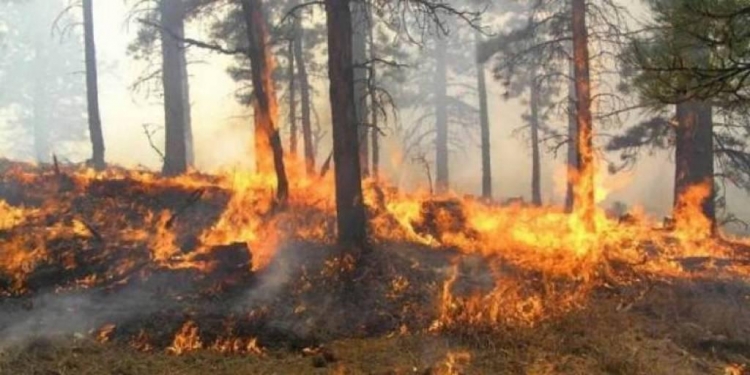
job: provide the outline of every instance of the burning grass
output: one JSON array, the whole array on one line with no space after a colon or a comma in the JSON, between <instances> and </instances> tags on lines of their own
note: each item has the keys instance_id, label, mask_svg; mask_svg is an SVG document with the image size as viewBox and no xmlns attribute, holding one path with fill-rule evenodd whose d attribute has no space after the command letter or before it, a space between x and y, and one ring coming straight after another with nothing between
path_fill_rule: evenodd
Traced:
<instances>
[{"instance_id":1,"label":"burning grass","mask_svg":"<svg viewBox=\"0 0 750 375\"><path fill-rule=\"evenodd\" d=\"M1 373L203 373L209 368L218 373L311 373L315 371L349 373L721 373L747 365L750 355L748 302L750 258L746 241L714 239L692 227L665 228L635 211L624 221L597 212L595 234L575 217L552 207L493 206L467 198L407 194L370 182L365 187L373 249L358 263L333 245L333 206L330 182L294 177L289 205L282 208L273 205L273 180L254 175L230 174L219 176L196 175L164 180L147 173L113 169L98 175L85 170L42 168L0 161L0 295L0 333L5 351L0 361ZM699 189L685 196L686 213L701 196Z\"/></svg>"}]
</instances>

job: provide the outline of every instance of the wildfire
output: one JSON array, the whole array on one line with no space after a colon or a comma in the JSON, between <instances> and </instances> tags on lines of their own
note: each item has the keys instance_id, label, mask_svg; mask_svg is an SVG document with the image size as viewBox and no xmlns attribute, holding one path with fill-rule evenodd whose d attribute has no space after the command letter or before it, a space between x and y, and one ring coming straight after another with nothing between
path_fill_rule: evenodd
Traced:
<instances>
[{"instance_id":1,"label":"wildfire","mask_svg":"<svg viewBox=\"0 0 750 375\"><path fill-rule=\"evenodd\" d=\"M216 177L192 175L162 180L149 173L111 170L98 174L85 170L68 173L76 185L61 194L50 175L17 172L4 176L55 191L33 208L10 205L0 200L0 232L14 232L3 241L0 274L11 278L11 292L24 294L28 276L41 264L61 265L59 273L70 272L67 288L90 288L106 282L126 283L130 277L145 277L160 270L190 270L202 276L223 267L229 271L207 290L222 291L230 274L258 272L267 267L283 244L298 241L332 244L335 210L332 178L304 177L304 169L293 164L288 168L291 178L290 195L286 207L276 207L274 197L274 176L228 172ZM594 211L595 232L581 215L565 213L561 208L494 204L452 194L435 197L426 192L405 193L382 182L365 181L365 200L369 213L373 244L412 243L438 252L453 251L454 264L435 285L437 314L429 319L432 330L505 325L531 326L582 306L593 289L604 280L611 281L610 262L627 264L650 277L694 277L699 272L687 268L676 259L698 256L721 260L735 256L732 242L714 240L700 206L708 190L703 184L695 187L680 198L680 226L672 230L635 209L626 220L609 216L598 207ZM254 337L229 334L204 343L197 323L187 320L175 334L167 352L177 355L205 348L227 353L260 354L264 352ZM75 197L82 192L101 194L106 183L136 197L163 191L182 196L176 203L155 205L153 196L137 207L105 195L91 211L76 211ZM197 231L183 222L191 215L190 205L200 204L201 195L190 192L213 189L216 195L226 194L214 217ZM334 280L357 265L346 255L324 260L320 269L310 276ZM418 286L405 275L389 275L383 292L387 299L398 301ZM75 273L88 258L111 260L113 264L100 273ZM147 332L141 332L130 344L142 350L154 350ZM304 316L310 309L311 301L294 301L296 315ZM748 268L740 264L724 270L746 278ZM108 341L115 328L106 326L96 336L101 341ZM65 246L50 246L51 241L63 241ZM477 259L472 266L465 259ZM27 232L26 225L38 231ZM414 263L415 270L425 266Z\"/></svg>"},{"instance_id":2,"label":"wildfire","mask_svg":"<svg viewBox=\"0 0 750 375\"><path fill-rule=\"evenodd\" d=\"M465 351L461 351L455 352L451 351L446 354L444 362L438 367L437 374L446 375L459 375L464 374L465 369L468 365L472 357L470 353Z\"/></svg>"},{"instance_id":3,"label":"wildfire","mask_svg":"<svg viewBox=\"0 0 750 375\"><path fill-rule=\"evenodd\" d=\"M176 334L171 345L167 348L167 352L174 355L179 355L201 349L203 348L203 344L199 335L199 329L196 323L191 320L187 320Z\"/></svg>"},{"instance_id":4,"label":"wildfire","mask_svg":"<svg viewBox=\"0 0 750 375\"><path fill-rule=\"evenodd\" d=\"M219 338L210 346L211 350L227 354L243 354L264 355L264 350L259 344L257 338L253 338L245 339L237 337L232 338Z\"/></svg>"},{"instance_id":5,"label":"wildfire","mask_svg":"<svg viewBox=\"0 0 750 375\"><path fill-rule=\"evenodd\" d=\"M22 224L25 216L31 214L31 213L21 208L13 207L9 205L3 200L0 199L0 230L8 229Z\"/></svg>"},{"instance_id":6,"label":"wildfire","mask_svg":"<svg viewBox=\"0 0 750 375\"><path fill-rule=\"evenodd\" d=\"M130 340L129 344L132 348L142 352L153 352L154 348L151 343L149 335L144 330L140 330L139 333Z\"/></svg>"},{"instance_id":7,"label":"wildfire","mask_svg":"<svg viewBox=\"0 0 750 375\"><path fill-rule=\"evenodd\" d=\"M256 355L261 356L265 354L265 350L260 345L257 338L253 337L245 338L230 334L216 338L213 342L205 346L200 336L200 330L197 324L192 320L187 320L175 334L171 345L166 349L167 353L180 356L184 354L205 348L221 353L238 355L243 354ZM143 337L140 338L136 337L133 342L137 342L142 346L147 340Z\"/></svg>"},{"instance_id":8,"label":"wildfire","mask_svg":"<svg viewBox=\"0 0 750 375\"><path fill-rule=\"evenodd\" d=\"M169 210L163 210L160 214L156 226L157 230L156 234L153 238L150 247L154 261L161 263L165 262L174 256L179 250L175 244L175 236L174 232L167 229L168 222L171 216Z\"/></svg>"},{"instance_id":9,"label":"wildfire","mask_svg":"<svg viewBox=\"0 0 750 375\"><path fill-rule=\"evenodd\" d=\"M728 366L724 369L724 375L744 375L748 373L747 370L747 365L733 364Z\"/></svg>"},{"instance_id":10,"label":"wildfire","mask_svg":"<svg viewBox=\"0 0 750 375\"><path fill-rule=\"evenodd\" d=\"M684 241L708 239L711 234L711 223L702 213L702 206L704 201L709 198L711 187L711 181L706 182L689 187L685 193L679 197L677 208L675 213L676 227L676 234Z\"/></svg>"},{"instance_id":11,"label":"wildfire","mask_svg":"<svg viewBox=\"0 0 750 375\"><path fill-rule=\"evenodd\" d=\"M117 325L109 323L99 328L95 334L95 338L98 342L103 343L109 342L113 335Z\"/></svg>"}]
</instances>

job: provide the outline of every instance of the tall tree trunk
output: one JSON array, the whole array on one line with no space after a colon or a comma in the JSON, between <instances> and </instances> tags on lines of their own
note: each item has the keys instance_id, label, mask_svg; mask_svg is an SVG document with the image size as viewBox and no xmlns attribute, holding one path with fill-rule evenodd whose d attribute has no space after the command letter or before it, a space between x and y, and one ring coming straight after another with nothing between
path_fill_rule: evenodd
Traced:
<instances>
[{"instance_id":1,"label":"tall tree trunk","mask_svg":"<svg viewBox=\"0 0 750 375\"><path fill-rule=\"evenodd\" d=\"M298 133L297 124L296 101L296 72L294 58L294 39L289 41L288 51L289 61L288 59L289 93L289 120L290 137L289 141L290 147L290 155L295 157L297 153L297 139Z\"/></svg>"},{"instance_id":2,"label":"tall tree trunk","mask_svg":"<svg viewBox=\"0 0 750 375\"><path fill-rule=\"evenodd\" d=\"M437 192L442 193L446 192L449 187L448 146L448 115L446 106L447 104L447 58L446 54L447 44L444 38L439 37L436 46L436 52L435 93L436 133L436 179L435 183Z\"/></svg>"},{"instance_id":3,"label":"tall tree trunk","mask_svg":"<svg viewBox=\"0 0 750 375\"><path fill-rule=\"evenodd\" d=\"M300 89L300 98L302 123L303 143L305 159L306 172L308 176L312 176L316 175L315 162L315 153L312 130L311 117L311 93L308 74L306 68L303 52L303 41L304 31L299 17L295 17L294 24L295 35L294 44L294 59L296 64Z\"/></svg>"},{"instance_id":4,"label":"tall tree trunk","mask_svg":"<svg viewBox=\"0 0 750 375\"><path fill-rule=\"evenodd\" d=\"M372 154L372 175L375 179L379 179L380 169L380 145L378 128L379 124L379 120L376 111L372 111L371 115L371 119L373 127L371 132Z\"/></svg>"},{"instance_id":5,"label":"tall tree trunk","mask_svg":"<svg viewBox=\"0 0 750 375\"><path fill-rule=\"evenodd\" d=\"M704 185L707 190L705 198L700 203L700 210L708 221L710 228L705 228L714 234L716 228L714 178L713 124L712 107L707 103L691 100L686 102L678 104L676 112L678 125L675 129L676 138L675 161L674 208L675 221L678 227L691 219L689 216L690 212L683 206L689 203L682 199L690 189Z\"/></svg>"},{"instance_id":6,"label":"tall tree trunk","mask_svg":"<svg viewBox=\"0 0 750 375\"><path fill-rule=\"evenodd\" d=\"M98 86L98 75L94 33L94 24L92 0L83 0L84 36L85 50L88 120L90 137L92 148L92 154L91 163L96 170L101 170L105 168L105 160L104 155L105 151L99 105Z\"/></svg>"},{"instance_id":7,"label":"tall tree trunk","mask_svg":"<svg viewBox=\"0 0 750 375\"><path fill-rule=\"evenodd\" d=\"M242 8L249 41L249 51L254 97L254 113L256 129L256 147L256 152L260 173L269 173L272 167L277 179L277 192L276 197L278 202L285 203L288 196L288 184L283 157L283 150L277 122L278 118L278 105L272 78L272 74L274 62L268 43L269 37L261 0L242 0Z\"/></svg>"},{"instance_id":8,"label":"tall tree trunk","mask_svg":"<svg viewBox=\"0 0 750 375\"><path fill-rule=\"evenodd\" d=\"M576 179L576 172L578 168L577 153L577 142L576 105L576 94L575 81L571 80L568 85L568 103L567 107L568 121L567 134L568 138L567 153L566 185L565 210L568 213L572 213L574 200L574 183ZM572 59L569 62L569 77L575 77L575 65Z\"/></svg>"},{"instance_id":9,"label":"tall tree trunk","mask_svg":"<svg viewBox=\"0 0 750 375\"><path fill-rule=\"evenodd\" d=\"M378 116L379 108L376 97L376 66L371 62L369 73L370 77L368 86L371 105L370 108L370 114L372 126L371 132L372 162L372 174L375 179L379 178L380 160L379 129L379 120ZM373 62L377 56L374 36L375 24L372 15L372 9L368 9L368 18L370 26L368 30L369 47L370 61Z\"/></svg>"},{"instance_id":10,"label":"tall tree trunk","mask_svg":"<svg viewBox=\"0 0 750 375\"><path fill-rule=\"evenodd\" d=\"M578 172L575 187L574 211L581 217L588 230L595 231L595 187L594 182L595 174L593 140L593 128L591 110L591 91L589 65L588 34L586 23L586 0L572 0L572 23L575 71L576 97L576 117L578 146L577 151Z\"/></svg>"},{"instance_id":11,"label":"tall tree trunk","mask_svg":"<svg viewBox=\"0 0 750 375\"><path fill-rule=\"evenodd\" d=\"M355 108L359 134L359 146L360 168L363 176L369 176L369 155L368 144L369 127L367 126L368 120L368 105L367 107L368 87L367 49L368 23L369 23L367 6L364 0L353 0L351 4L352 25L353 33L352 39L353 49Z\"/></svg>"},{"instance_id":12,"label":"tall tree trunk","mask_svg":"<svg viewBox=\"0 0 750 375\"><path fill-rule=\"evenodd\" d=\"M359 157L359 139L355 105L354 78L352 52L352 22L348 0L325 0L326 17L329 53L328 60L330 87L330 101L332 113L333 148L335 176L338 241L340 245L365 247L366 239L366 221L363 201Z\"/></svg>"},{"instance_id":13,"label":"tall tree trunk","mask_svg":"<svg viewBox=\"0 0 750 375\"><path fill-rule=\"evenodd\" d=\"M481 146L482 176L482 197L488 200L492 199L492 183L491 160L491 152L490 131L488 107L485 65L479 61L476 66L478 83L478 91L480 114ZM478 31L475 35L477 47L478 49L481 42L481 37Z\"/></svg>"},{"instance_id":14,"label":"tall tree trunk","mask_svg":"<svg viewBox=\"0 0 750 375\"><path fill-rule=\"evenodd\" d=\"M531 135L532 157L532 179L531 183L532 199L532 204L538 206L542 206L541 189L541 166L539 140L539 135L540 119L539 112L540 100L539 84L536 69L531 76L530 101L530 121Z\"/></svg>"},{"instance_id":15,"label":"tall tree trunk","mask_svg":"<svg viewBox=\"0 0 750 375\"><path fill-rule=\"evenodd\" d=\"M161 32L162 54L162 79L164 95L165 123L165 158L162 173L168 176L178 175L186 172L188 166L186 144L186 129L187 123L185 102L183 70L180 68L181 56L184 52L184 44L179 40L179 36L183 35L184 9L181 1L160 0L159 7L162 25Z\"/></svg>"},{"instance_id":16,"label":"tall tree trunk","mask_svg":"<svg viewBox=\"0 0 750 375\"><path fill-rule=\"evenodd\" d=\"M194 142L192 125L191 106L189 90L189 78L187 66L186 48L180 48L180 67L182 79L182 97L185 122L186 159L188 167L194 167L195 162L194 147ZM181 38L184 38L184 25L179 30Z\"/></svg>"}]
</instances>

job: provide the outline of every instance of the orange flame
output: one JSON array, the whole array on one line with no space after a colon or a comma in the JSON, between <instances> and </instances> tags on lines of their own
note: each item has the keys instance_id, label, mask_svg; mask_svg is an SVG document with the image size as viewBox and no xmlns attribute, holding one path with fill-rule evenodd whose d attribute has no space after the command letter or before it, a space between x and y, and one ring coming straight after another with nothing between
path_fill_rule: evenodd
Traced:
<instances>
[{"instance_id":1,"label":"orange flame","mask_svg":"<svg viewBox=\"0 0 750 375\"><path fill-rule=\"evenodd\" d=\"M203 346L199 333L199 328L192 320L187 320L176 334L171 345L167 349L167 353L178 355L201 349Z\"/></svg>"}]
</instances>

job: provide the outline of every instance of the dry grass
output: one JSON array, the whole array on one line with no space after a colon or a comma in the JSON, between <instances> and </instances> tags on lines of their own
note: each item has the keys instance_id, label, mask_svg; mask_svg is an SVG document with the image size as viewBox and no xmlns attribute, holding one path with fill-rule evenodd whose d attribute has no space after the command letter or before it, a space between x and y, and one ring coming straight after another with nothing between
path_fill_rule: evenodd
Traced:
<instances>
[{"instance_id":1,"label":"dry grass","mask_svg":"<svg viewBox=\"0 0 750 375\"><path fill-rule=\"evenodd\" d=\"M99 344L83 338L40 339L5 350L0 357L0 374L67 375L216 374L449 374L449 354L469 353L471 359L459 360L452 370L459 374L724 374L729 364L746 364L750 355L743 330L747 328L748 318L742 309L732 308L733 298L725 294L704 292L699 299L674 286L661 286L627 311L618 311L616 299L602 299L585 309L535 327L502 329L481 334L456 332L436 334L424 333L332 341L326 345L328 355L305 355L299 351L271 350L264 355L230 356L207 351L200 351L182 356L173 356L163 353L142 353L120 344ZM732 319L716 319L716 309L735 315ZM730 337L713 331L722 329L734 334Z\"/></svg>"}]
</instances>

